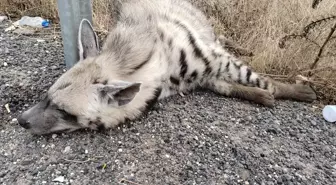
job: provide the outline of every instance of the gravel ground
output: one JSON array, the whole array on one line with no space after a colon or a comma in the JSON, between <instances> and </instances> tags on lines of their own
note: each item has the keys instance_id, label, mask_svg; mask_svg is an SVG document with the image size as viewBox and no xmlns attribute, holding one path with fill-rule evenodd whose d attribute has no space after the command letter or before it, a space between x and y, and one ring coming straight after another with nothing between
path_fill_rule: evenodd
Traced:
<instances>
[{"instance_id":1,"label":"gravel ground","mask_svg":"<svg viewBox=\"0 0 336 185\"><path fill-rule=\"evenodd\" d=\"M288 101L278 101L275 108L271 109L244 101L222 97L210 92L197 91L184 97L177 96L161 101L144 117L120 128L101 132L85 131L47 136L33 136L20 127L14 119L20 112L39 100L40 96L57 78L64 71L62 48L60 40L44 35L30 37L4 33L7 23L1 23L0 28L0 106L0 184L7 184L118 184L139 185L184 184L261 184L269 185L276 184L336 184L336 125L324 121L319 111L314 110L313 105ZM7 102L12 113L8 113L4 107ZM64 176L64 182L52 182L56 178L62 181ZM38 40L43 38L44 42Z\"/></svg>"}]
</instances>

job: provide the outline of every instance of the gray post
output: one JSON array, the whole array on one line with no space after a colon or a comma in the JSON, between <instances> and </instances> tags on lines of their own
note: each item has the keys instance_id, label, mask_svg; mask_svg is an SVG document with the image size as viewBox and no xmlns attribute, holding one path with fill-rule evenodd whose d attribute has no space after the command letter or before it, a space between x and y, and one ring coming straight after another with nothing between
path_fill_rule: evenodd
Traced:
<instances>
[{"instance_id":1,"label":"gray post","mask_svg":"<svg viewBox=\"0 0 336 185\"><path fill-rule=\"evenodd\" d=\"M92 15L91 0L57 0L59 14L61 27L62 37L64 49L65 62L68 69L77 63L79 59L78 52L78 40L77 42L79 25L82 19L85 18L92 22Z\"/></svg>"}]
</instances>

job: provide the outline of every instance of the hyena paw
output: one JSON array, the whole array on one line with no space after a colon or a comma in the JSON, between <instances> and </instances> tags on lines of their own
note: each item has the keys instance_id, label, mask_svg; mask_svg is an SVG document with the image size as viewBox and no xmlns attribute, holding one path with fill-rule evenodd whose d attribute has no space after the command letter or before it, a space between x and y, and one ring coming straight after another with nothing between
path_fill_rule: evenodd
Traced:
<instances>
[{"instance_id":1,"label":"hyena paw","mask_svg":"<svg viewBox=\"0 0 336 185\"><path fill-rule=\"evenodd\" d=\"M275 102L275 99L273 95L269 92L265 90L258 89L258 91L256 91L255 98L255 102L263 105L269 107L273 107Z\"/></svg>"},{"instance_id":2,"label":"hyena paw","mask_svg":"<svg viewBox=\"0 0 336 185\"><path fill-rule=\"evenodd\" d=\"M294 92L294 96L296 97L293 97L294 99L307 102L312 102L317 99L317 96L315 92L310 86L299 84L294 84L293 86L295 94Z\"/></svg>"}]
</instances>

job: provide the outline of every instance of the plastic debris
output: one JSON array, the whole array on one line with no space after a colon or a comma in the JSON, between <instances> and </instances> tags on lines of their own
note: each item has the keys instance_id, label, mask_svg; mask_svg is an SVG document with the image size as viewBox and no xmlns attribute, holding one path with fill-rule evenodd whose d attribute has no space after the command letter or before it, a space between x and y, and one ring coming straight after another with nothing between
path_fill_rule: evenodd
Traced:
<instances>
[{"instance_id":1,"label":"plastic debris","mask_svg":"<svg viewBox=\"0 0 336 185\"><path fill-rule=\"evenodd\" d=\"M24 16L18 21L18 25L21 26L29 26L38 28L42 28L49 27L50 25L50 21L46 19L44 19L40 17L34 17Z\"/></svg>"},{"instance_id":2,"label":"plastic debris","mask_svg":"<svg viewBox=\"0 0 336 185\"><path fill-rule=\"evenodd\" d=\"M35 17L23 16L21 19L13 23L12 25L5 29L5 33L6 32L12 31L18 28L21 28L22 30L22 26L27 26L35 28L45 28L50 26L50 20L41 18L42 17ZM24 31L26 31L25 29ZM30 32L31 34L31 31Z\"/></svg>"},{"instance_id":3,"label":"plastic debris","mask_svg":"<svg viewBox=\"0 0 336 185\"><path fill-rule=\"evenodd\" d=\"M325 106L322 113L325 120L332 123L332 122L336 122L336 105L329 105Z\"/></svg>"}]
</instances>

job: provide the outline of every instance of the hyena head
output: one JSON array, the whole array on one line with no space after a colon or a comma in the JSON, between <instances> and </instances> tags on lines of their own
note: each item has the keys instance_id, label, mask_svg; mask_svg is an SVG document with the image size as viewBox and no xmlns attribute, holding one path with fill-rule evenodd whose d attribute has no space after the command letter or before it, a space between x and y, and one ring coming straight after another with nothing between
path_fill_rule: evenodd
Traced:
<instances>
[{"instance_id":1,"label":"hyena head","mask_svg":"<svg viewBox=\"0 0 336 185\"><path fill-rule=\"evenodd\" d=\"M122 81L115 81L108 79L102 77L102 68L97 61L101 59L99 53L99 48L96 34L95 34L89 21L83 19L80 25L79 34L79 51L80 61L60 77L51 87L42 101L23 113L17 118L20 125L34 134L38 135L64 131L73 131L82 128L90 128L94 129L101 124L99 118L106 109L117 109L131 102L140 89L140 83L134 83Z\"/></svg>"}]
</instances>

